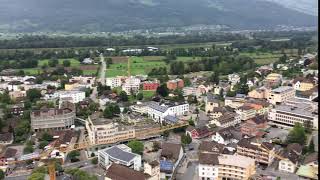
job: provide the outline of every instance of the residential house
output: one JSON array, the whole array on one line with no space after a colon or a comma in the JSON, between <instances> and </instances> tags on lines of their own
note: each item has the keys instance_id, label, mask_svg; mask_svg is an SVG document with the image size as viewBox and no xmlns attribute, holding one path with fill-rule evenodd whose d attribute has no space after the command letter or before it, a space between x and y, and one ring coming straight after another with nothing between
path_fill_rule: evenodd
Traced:
<instances>
[{"instance_id":1,"label":"residential house","mask_svg":"<svg viewBox=\"0 0 320 180\"><path fill-rule=\"evenodd\" d=\"M179 144L164 142L161 147L160 164L160 178L163 179L171 179L173 174L175 171L175 170L183 156L184 155L182 146Z\"/></svg>"},{"instance_id":2,"label":"residential house","mask_svg":"<svg viewBox=\"0 0 320 180\"><path fill-rule=\"evenodd\" d=\"M98 151L98 164L104 169L108 169L109 166L113 163L120 164L127 167L131 168L137 171L140 171L142 166L141 161L141 156L138 154L132 153L131 148L123 144L118 145L114 146L104 149Z\"/></svg>"},{"instance_id":3,"label":"residential house","mask_svg":"<svg viewBox=\"0 0 320 180\"><path fill-rule=\"evenodd\" d=\"M201 141L201 142L198 149L200 153L205 153L218 154L222 154L225 148L225 145L224 144L220 144L214 141Z\"/></svg>"},{"instance_id":4,"label":"residential house","mask_svg":"<svg viewBox=\"0 0 320 180\"><path fill-rule=\"evenodd\" d=\"M241 117L236 113L231 112L227 112L225 113L221 116L218 118L214 119L209 122L212 124L214 124L219 127L225 128L229 127L234 126L241 123Z\"/></svg>"},{"instance_id":5,"label":"residential house","mask_svg":"<svg viewBox=\"0 0 320 180\"><path fill-rule=\"evenodd\" d=\"M207 137L210 135L211 135L211 131L209 131L209 129L205 126L200 127L196 128L192 126L189 126L186 130L186 134L190 136L191 137L193 138L191 139L199 139Z\"/></svg>"},{"instance_id":6,"label":"residential house","mask_svg":"<svg viewBox=\"0 0 320 180\"><path fill-rule=\"evenodd\" d=\"M240 81L240 76L238 74L234 73L233 74L229 74L228 77L228 81L232 84L230 85L235 85L239 83Z\"/></svg>"},{"instance_id":7,"label":"residential house","mask_svg":"<svg viewBox=\"0 0 320 180\"><path fill-rule=\"evenodd\" d=\"M246 105L245 105L238 107L236 111L236 112L240 117L241 121L243 121L247 120L256 116L256 111L254 107Z\"/></svg>"},{"instance_id":8,"label":"residential house","mask_svg":"<svg viewBox=\"0 0 320 180\"><path fill-rule=\"evenodd\" d=\"M120 164L114 163L112 163L108 168L106 172L105 179L106 180L144 180L151 180L151 176L140 171L137 171Z\"/></svg>"},{"instance_id":9,"label":"residential house","mask_svg":"<svg viewBox=\"0 0 320 180\"><path fill-rule=\"evenodd\" d=\"M282 159L280 159L279 164L279 171L281 171L291 173L295 173L296 170L298 166L298 162L300 158L300 156L302 152L302 148L299 144L295 143L293 144L289 144L287 148L281 154Z\"/></svg>"},{"instance_id":10,"label":"residential house","mask_svg":"<svg viewBox=\"0 0 320 180\"><path fill-rule=\"evenodd\" d=\"M236 97L225 97L225 106L228 106L232 108L236 108L235 109L243 105L246 101L245 96L239 95L234 96Z\"/></svg>"},{"instance_id":11,"label":"residential house","mask_svg":"<svg viewBox=\"0 0 320 180\"><path fill-rule=\"evenodd\" d=\"M218 158L219 154L207 153L200 153L199 156L199 168L198 166L199 172L199 179L202 180L211 180L218 179L219 162Z\"/></svg>"},{"instance_id":12,"label":"residential house","mask_svg":"<svg viewBox=\"0 0 320 180\"><path fill-rule=\"evenodd\" d=\"M267 99L269 96L269 94L271 91L272 90L266 87L261 87L256 89L255 89L251 91L248 93L248 97L252 98L261 99Z\"/></svg>"},{"instance_id":13,"label":"residential house","mask_svg":"<svg viewBox=\"0 0 320 180\"><path fill-rule=\"evenodd\" d=\"M233 126L226 128L218 130L217 132L213 133L213 134L211 138L213 142L214 141L220 144L222 144L226 145L232 143L237 143L242 139L242 135L240 131L236 130Z\"/></svg>"},{"instance_id":14,"label":"residential house","mask_svg":"<svg viewBox=\"0 0 320 180\"><path fill-rule=\"evenodd\" d=\"M128 95L135 94L139 91L140 87L141 80L138 78L132 77L130 77L126 79L124 84L122 86L122 90L126 92Z\"/></svg>"},{"instance_id":15,"label":"residential house","mask_svg":"<svg viewBox=\"0 0 320 180\"><path fill-rule=\"evenodd\" d=\"M271 87L281 85L282 80L282 76L281 74L271 73L270 75L269 73L265 79L265 84L267 87Z\"/></svg>"},{"instance_id":16,"label":"residential house","mask_svg":"<svg viewBox=\"0 0 320 180\"><path fill-rule=\"evenodd\" d=\"M121 77L114 77L110 78L106 78L106 84L108 87L109 85L111 89L115 88L116 87L120 87L122 85L122 81Z\"/></svg>"},{"instance_id":17,"label":"residential house","mask_svg":"<svg viewBox=\"0 0 320 180\"><path fill-rule=\"evenodd\" d=\"M142 83L143 85L143 90L156 91L160 84L159 81L147 81Z\"/></svg>"},{"instance_id":18,"label":"residential house","mask_svg":"<svg viewBox=\"0 0 320 180\"><path fill-rule=\"evenodd\" d=\"M174 80L169 80L167 83L167 88L170 90L174 90L178 88L181 89L184 87L184 81L181 79L176 79Z\"/></svg>"},{"instance_id":19,"label":"residential house","mask_svg":"<svg viewBox=\"0 0 320 180\"><path fill-rule=\"evenodd\" d=\"M210 113L214 111L212 110L216 107L219 107L219 101L213 94L209 93L208 93L205 99L205 111L206 113Z\"/></svg>"},{"instance_id":20,"label":"residential house","mask_svg":"<svg viewBox=\"0 0 320 180\"><path fill-rule=\"evenodd\" d=\"M257 137L255 136L261 137L265 134L264 131L267 128L268 124L267 118L263 116L257 116L252 118L251 118L246 121L241 126L241 133L245 135L247 135L251 137Z\"/></svg>"},{"instance_id":21,"label":"residential house","mask_svg":"<svg viewBox=\"0 0 320 180\"><path fill-rule=\"evenodd\" d=\"M293 86L295 90L300 91L306 91L312 89L316 85L314 80L310 78L300 77L298 77L294 79L292 83L293 83Z\"/></svg>"},{"instance_id":22,"label":"residential house","mask_svg":"<svg viewBox=\"0 0 320 180\"><path fill-rule=\"evenodd\" d=\"M144 162L144 173L149 175L152 176L148 179L150 180L160 180L160 164L158 160L153 160L155 161L148 162Z\"/></svg>"},{"instance_id":23,"label":"residential house","mask_svg":"<svg viewBox=\"0 0 320 180\"><path fill-rule=\"evenodd\" d=\"M14 139L13 134L14 133L6 132L8 133L4 133L0 134L0 145L7 145L12 144Z\"/></svg>"}]
</instances>

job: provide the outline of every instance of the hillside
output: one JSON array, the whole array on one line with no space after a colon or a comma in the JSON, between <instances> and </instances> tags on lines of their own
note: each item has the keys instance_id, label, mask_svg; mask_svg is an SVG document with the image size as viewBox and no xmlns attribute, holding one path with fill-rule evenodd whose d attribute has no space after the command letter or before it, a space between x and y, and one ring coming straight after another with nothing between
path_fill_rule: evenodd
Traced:
<instances>
[{"instance_id":1,"label":"hillside","mask_svg":"<svg viewBox=\"0 0 320 180\"><path fill-rule=\"evenodd\" d=\"M259 0L160 0L59 0L0 0L0 31L21 32L50 31L86 32L109 31L118 31L134 29L138 29L162 27L176 27L202 24L209 25L225 25L233 29L246 29L271 28L280 25L305 26L315 26L317 21L316 17L290 9L276 3Z\"/></svg>"}]
</instances>

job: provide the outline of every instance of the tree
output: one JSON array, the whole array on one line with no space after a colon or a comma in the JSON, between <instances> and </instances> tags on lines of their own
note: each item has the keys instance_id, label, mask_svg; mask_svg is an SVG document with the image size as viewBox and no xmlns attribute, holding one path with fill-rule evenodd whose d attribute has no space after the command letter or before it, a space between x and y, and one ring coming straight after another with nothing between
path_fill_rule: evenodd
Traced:
<instances>
[{"instance_id":1,"label":"tree","mask_svg":"<svg viewBox=\"0 0 320 180\"><path fill-rule=\"evenodd\" d=\"M128 100L128 96L126 92L125 91L121 91L119 95L120 100L124 102L127 102Z\"/></svg>"},{"instance_id":2,"label":"tree","mask_svg":"<svg viewBox=\"0 0 320 180\"><path fill-rule=\"evenodd\" d=\"M39 89L30 89L28 90L27 90L26 94L28 99L32 102L34 102L36 100L40 99L41 95L41 93Z\"/></svg>"},{"instance_id":3,"label":"tree","mask_svg":"<svg viewBox=\"0 0 320 180\"><path fill-rule=\"evenodd\" d=\"M45 149L43 148L49 144L49 142L47 141L42 141L39 143L39 147L37 148L41 149Z\"/></svg>"},{"instance_id":4,"label":"tree","mask_svg":"<svg viewBox=\"0 0 320 180\"><path fill-rule=\"evenodd\" d=\"M32 174L29 178L28 176L28 180L44 180L45 178L45 174L41 173L32 173Z\"/></svg>"},{"instance_id":5,"label":"tree","mask_svg":"<svg viewBox=\"0 0 320 180\"><path fill-rule=\"evenodd\" d=\"M73 168L71 169L66 169L65 173L72 175L72 179L79 180L98 180L98 179L95 175L91 175L84 171L79 169L80 168Z\"/></svg>"},{"instance_id":6,"label":"tree","mask_svg":"<svg viewBox=\"0 0 320 180\"><path fill-rule=\"evenodd\" d=\"M142 100L143 98L143 93L140 92L138 93L136 98L138 99L136 100Z\"/></svg>"},{"instance_id":7,"label":"tree","mask_svg":"<svg viewBox=\"0 0 320 180\"><path fill-rule=\"evenodd\" d=\"M163 84L159 86L156 91L157 93L158 94L162 96L163 97L167 97L169 93L169 89L167 88L166 84Z\"/></svg>"},{"instance_id":8,"label":"tree","mask_svg":"<svg viewBox=\"0 0 320 180\"><path fill-rule=\"evenodd\" d=\"M63 66L66 67L70 67L71 63L69 60L64 60L63 62Z\"/></svg>"},{"instance_id":9,"label":"tree","mask_svg":"<svg viewBox=\"0 0 320 180\"><path fill-rule=\"evenodd\" d=\"M130 147L133 153L142 154L144 149L144 146L142 142L136 140L132 140L134 141L130 141L128 144L128 147Z\"/></svg>"},{"instance_id":10,"label":"tree","mask_svg":"<svg viewBox=\"0 0 320 180\"><path fill-rule=\"evenodd\" d=\"M103 116L106 118L112 118L113 117L113 113L111 109L108 107L107 106L103 112Z\"/></svg>"},{"instance_id":11,"label":"tree","mask_svg":"<svg viewBox=\"0 0 320 180\"><path fill-rule=\"evenodd\" d=\"M219 84L219 73L217 72L213 72L209 78L209 81L213 83L214 84Z\"/></svg>"},{"instance_id":12,"label":"tree","mask_svg":"<svg viewBox=\"0 0 320 180\"><path fill-rule=\"evenodd\" d=\"M52 59L48 61L48 65L51 67L56 67L57 64L58 66L59 62L57 58L52 58Z\"/></svg>"},{"instance_id":13,"label":"tree","mask_svg":"<svg viewBox=\"0 0 320 180\"><path fill-rule=\"evenodd\" d=\"M7 91L1 94L0 92L0 102L4 104L8 104L12 103L12 101L10 97L8 92Z\"/></svg>"},{"instance_id":14,"label":"tree","mask_svg":"<svg viewBox=\"0 0 320 180\"><path fill-rule=\"evenodd\" d=\"M72 161L70 162L74 162L79 161L78 157L80 156L80 152L76 150L71 151L70 153L68 153L67 157Z\"/></svg>"},{"instance_id":15,"label":"tree","mask_svg":"<svg viewBox=\"0 0 320 180\"><path fill-rule=\"evenodd\" d=\"M5 174L3 170L1 168L0 171L0 180L3 180L5 178Z\"/></svg>"},{"instance_id":16,"label":"tree","mask_svg":"<svg viewBox=\"0 0 320 180\"><path fill-rule=\"evenodd\" d=\"M302 145L304 145L306 140L306 136L305 129L302 124L298 123L295 123L294 127L293 127L289 133L287 138L287 142L288 144L293 143L298 143Z\"/></svg>"},{"instance_id":17,"label":"tree","mask_svg":"<svg viewBox=\"0 0 320 180\"><path fill-rule=\"evenodd\" d=\"M25 153L23 154L28 154L34 152L33 143L30 141L29 140L26 144L26 147L25 145L23 152Z\"/></svg>"},{"instance_id":18,"label":"tree","mask_svg":"<svg viewBox=\"0 0 320 180\"><path fill-rule=\"evenodd\" d=\"M44 132L41 137L41 140L50 142L51 141L53 140L53 136L46 132Z\"/></svg>"},{"instance_id":19,"label":"tree","mask_svg":"<svg viewBox=\"0 0 320 180\"><path fill-rule=\"evenodd\" d=\"M181 143L184 145L190 144L192 141L192 139L189 134L185 135L187 134L183 134L182 136L181 134Z\"/></svg>"},{"instance_id":20,"label":"tree","mask_svg":"<svg viewBox=\"0 0 320 180\"><path fill-rule=\"evenodd\" d=\"M191 118L188 122L190 126L195 126L195 124L193 120Z\"/></svg>"},{"instance_id":21,"label":"tree","mask_svg":"<svg viewBox=\"0 0 320 180\"><path fill-rule=\"evenodd\" d=\"M313 139L311 139L311 141L308 147L308 153L312 153L315 152L315 147L313 141Z\"/></svg>"},{"instance_id":22,"label":"tree","mask_svg":"<svg viewBox=\"0 0 320 180\"><path fill-rule=\"evenodd\" d=\"M91 162L91 163L95 165L98 164L98 158L96 157L92 159Z\"/></svg>"},{"instance_id":23,"label":"tree","mask_svg":"<svg viewBox=\"0 0 320 180\"><path fill-rule=\"evenodd\" d=\"M153 145L153 149L154 151L158 151L161 147L161 146L159 142L155 142L154 140Z\"/></svg>"}]
</instances>

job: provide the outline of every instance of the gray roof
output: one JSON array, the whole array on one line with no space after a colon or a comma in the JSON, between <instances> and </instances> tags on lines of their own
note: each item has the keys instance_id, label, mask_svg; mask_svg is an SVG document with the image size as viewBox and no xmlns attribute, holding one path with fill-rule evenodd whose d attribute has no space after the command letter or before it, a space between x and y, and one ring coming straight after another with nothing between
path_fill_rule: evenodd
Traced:
<instances>
[{"instance_id":1,"label":"gray roof","mask_svg":"<svg viewBox=\"0 0 320 180\"><path fill-rule=\"evenodd\" d=\"M168 108L166 106L162 106L154 102L153 102L149 104L148 103L148 107L149 107L156 110L165 113L163 112L167 111Z\"/></svg>"},{"instance_id":2,"label":"gray roof","mask_svg":"<svg viewBox=\"0 0 320 180\"><path fill-rule=\"evenodd\" d=\"M272 90L272 92L277 93L287 92L288 91L293 90L293 87L287 86L281 86L277 88Z\"/></svg>"},{"instance_id":3,"label":"gray roof","mask_svg":"<svg viewBox=\"0 0 320 180\"><path fill-rule=\"evenodd\" d=\"M164 117L164 120L167 121L174 123L176 123L178 120L178 118L174 116L168 115Z\"/></svg>"},{"instance_id":4,"label":"gray roof","mask_svg":"<svg viewBox=\"0 0 320 180\"><path fill-rule=\"evenodd\" d=\"M207 102L219 102L219 100L215 98L215 96L213 94L209 93L207 95Z\"/></svg>"},{"instance_id":5,"label":"gray roof","mask_svg":"<svg viewBox=\"0 0 320 180\"><path fill-rule=\"evenodd\" d=\"M110 147L112 148L105 149L104 152L108 154L110 156L114 158L116 158L126 162L128 162L135 158L137 156L136 154L124 151L121 149L117 147Z\"/></svg>"},{"instance_id":6,"label":"gray roof","mask_svg":"<svg viewBox=\"0 0 320 180\"><path fill-rule=\"evenodd\" d=\"M317 116L317 110L312 108L311 105L305 104L306 103L302 103L300 104L295 104L294 106L285 104L277 105L275 108L276 111L278 111L290 113L298 115L301 115L313 118L313 117Z\"/></svg>"}]
</instances>

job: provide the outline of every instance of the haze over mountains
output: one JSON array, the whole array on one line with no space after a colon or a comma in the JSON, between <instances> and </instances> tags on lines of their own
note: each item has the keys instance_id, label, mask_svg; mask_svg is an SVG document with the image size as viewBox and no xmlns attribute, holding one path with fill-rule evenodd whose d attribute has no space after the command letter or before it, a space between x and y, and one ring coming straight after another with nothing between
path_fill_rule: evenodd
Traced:
<instances>
[{"instance_id":1,"label":"haze over mountains","mask_svg":"<svg viewBox=\"0 0 320 180\"><path fill-rule=\"evenodd\" d=\"M311 11L306 8L305 3L294 3L299 1L303 2L312 0L284 0L279 4L270 0L0 0L0 32L28 32L47 31L51 32L58 31L77 32L120 31L134 29L142 29L162 27L176 27L196 25L200 24L209 25L224 25L233 29L253 29L272 28L279 25L298 26L317 26L317 20L316 14L312 15ZM295 7L291 7L293 3Z\"/></svg>"}]
</instances>

